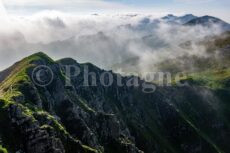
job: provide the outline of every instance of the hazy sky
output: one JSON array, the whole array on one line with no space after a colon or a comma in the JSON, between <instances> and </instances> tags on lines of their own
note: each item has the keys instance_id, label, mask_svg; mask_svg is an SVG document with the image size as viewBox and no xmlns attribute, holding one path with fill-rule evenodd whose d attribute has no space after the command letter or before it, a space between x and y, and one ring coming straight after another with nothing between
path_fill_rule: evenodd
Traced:
<instances>
[{"instance_id":1,"label":"hazy sky","mask_svg":"<svg viewBox=\"0 0 230 153\"><path fill-rule=\"evenodd\" d=\"M196 15L211 15L219 17L229 22L230 22L229 7L230 9L230 0L0 0L0 2L2 1L8 13L23 14L29 14L41 11L42 10L55 10L68 12L75 13L123 13L140 13L138 12L145 13L152 13L161 15L169 13L178 14L192 13Z\"/></svg>"}]
</instances>

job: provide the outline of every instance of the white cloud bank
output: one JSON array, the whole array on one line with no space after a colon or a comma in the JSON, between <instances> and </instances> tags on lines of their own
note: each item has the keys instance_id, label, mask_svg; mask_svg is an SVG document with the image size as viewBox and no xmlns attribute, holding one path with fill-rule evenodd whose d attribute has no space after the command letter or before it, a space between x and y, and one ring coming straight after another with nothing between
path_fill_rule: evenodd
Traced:
<instances>
[{"instance_id":1,"label":"white cloud bank","mask_svg":"<svg viewBox=\"0 0 230 153\"><path fill-rule=\"evenodd\" d=\"M39 51L43 51L52 57L56 59L67 57L71 57L78 60L80 62L91 62L103 68L109 68L113 65L119 63L129 60L133 58L138 58L138 63L134 66L142 70L152 71L154 64L165 60L170 57L174 58L186 54L204 56L205 48L198 43L206 37L220 33L221 29L216 26L209 28L198 26L192 28L178 25L169 25L165 23L156 21L153 16L139 15L97 15L79 16L54 12L44 12L32 16L22 17L8 16L5 21L0 24L0 69L6 68L16 61L26 56ZM185 49L181 44L190 42L190 47Z\"/></svg>"}]
</instances>

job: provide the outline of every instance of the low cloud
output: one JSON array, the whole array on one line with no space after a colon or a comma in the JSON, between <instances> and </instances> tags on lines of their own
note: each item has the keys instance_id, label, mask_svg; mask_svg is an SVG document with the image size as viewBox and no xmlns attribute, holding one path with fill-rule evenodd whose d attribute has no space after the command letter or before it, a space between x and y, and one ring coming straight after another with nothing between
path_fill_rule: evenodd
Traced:
<instances>
[{"instance_id":1,"label":"low cloud","mask_svg":"<svg viewBox=\"0 0 230 153\"><path fill-rule=\"evenodd\" d=\"M174 25L166 23L160 19L156 19L154 16L148 15L133 14L119 15L96 15L74 16L69 14L65 14L58 12L44 12L32 16L22 17L8 16L0 26L0 69L6 68L23 57L39 51L43 51L55 59L67 57L71 57L81 62L91 62L102 68L109 69L113 69L117 71L121 68L138 71L152 71L156 70L156 64L164 61L169 58L176 58L185 55L205 56L205 52L206 48L199 42L210 36L216 35L221 33L221 29L216 25L209 27L196 26L190 27L179 25Z\"/></svg>"}]
</instances>

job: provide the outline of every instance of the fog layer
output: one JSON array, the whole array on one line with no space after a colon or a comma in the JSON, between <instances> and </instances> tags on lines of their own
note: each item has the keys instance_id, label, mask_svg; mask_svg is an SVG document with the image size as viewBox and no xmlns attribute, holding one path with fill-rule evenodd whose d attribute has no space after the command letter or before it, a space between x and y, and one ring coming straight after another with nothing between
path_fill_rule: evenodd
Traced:
<instances>
[{"instance_id":1,"label":"fog layer","mask_svg":"<svg viewBox=\"0 0 230 153\"><path fill-rule=\"evenodd\" d=\"M213 24L212 26L206 27L200 25L194 26L187 26L177 23L170 23L162 19L158 19L150 15L137 15L133 14L125 15L91 15L79 16L54 12L45 12L30 16L19 17L13 16L1 15L0 36L0 70L4 69L23 57L39 51L43 51L53 58L56 59L67 57L71 57L75 59L79 62L90 62L104 69L113 69L117 71L125 65L126 69L132 70L133 66L137 71L153 71L156 69L155 65L169 58L175 58L186 55L206 56L205 51L206 49L200 42L207 37L220 34L222 31L218 24Z\"/></svg>"}]
</instances>

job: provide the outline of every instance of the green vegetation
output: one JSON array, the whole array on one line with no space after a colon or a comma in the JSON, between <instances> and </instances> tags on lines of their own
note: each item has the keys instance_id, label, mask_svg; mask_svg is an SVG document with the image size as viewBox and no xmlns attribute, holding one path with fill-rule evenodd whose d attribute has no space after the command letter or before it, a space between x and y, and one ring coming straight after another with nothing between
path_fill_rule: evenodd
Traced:
<instances>
[{"instance_id":1,"label":"green vegetation","mask_svg":"<svg viewBox=\"0 0 230 153\"><path fill-rule=\"evenodd\" d=\"M85 145L82 145L83 148L85 153L101 153L95 149L89 147Z\"/></svg>"},{"instance_id":2,"label":"green vegetation","mask_svg":"<svg viewBox=\"0 0 230 153\"><path fill-rule=\"evenodd\" d=\"M160 70L158 71L169 72L172 74L172 79L178 72L182 72L188 74L188 78L180 79L188 82L193 85L203 86L214 89L220 89L229 88L230 84L230 68L229 70L230 62L229 50L230 42L230 32L223 33L225 34L207 38L202 42L200 42L200 45L207 49L205 53L204 51L204 56L188 55L183 55L179 57L175 58L170 58L155 65Z\"/></svg>"},{"instance_id":3,"label":"green vegetation","mask_svg":"<svg viewBox=\"0 0 230 153\"><path fill-rule=\"evenodd\" d=\"M80 106L84 111L91 113L95 113L96 111L92 109L92 108L88 106L86 101L84 99L77 95L69 91L66 92L70 99Z\"/></svg>"},{"instance_id":4,"label":"green vegetation","mask_svg":"<svg viewBox=\"0 0 230 153\"><path fill-rule=\"evenodd\" d=\"M22 109L22 115L30 118L32 123L39 122L40 122L41 125L40 128L48 131L53 129L58 135L58 137L62 139L64 141L66 141L67 138L72 139L73 139L63 126L51 115L47 112L40 110L37 109L36 111L31 110L27 107L26 107L21 104L16 104L16 103L12 101L0 100L0 121L3 122L8 126L11 124L6 121L8 121L7 116L7 110L8 110L10 105L15 105L20 108L21 111ZM81 146L85 153L99 153L98 151L94 149L84 145ZM6 133L12 133L11 135L10 134L6 134L8 135L4 138L7 138L6 143L8 143L12 145L11 142L13 136L12 134L13 134L12 131L8 131L12 129L5 129ZM7 150L3 148L0 147L0 153L7 153ZM49 124L49 125L47 124L48 122ZM1 133L1 128L0 131ZM69 145L71 144L66 144ZM9 143L8 141L9 139Z\"/></svg>"},{"instance_id":5,"label":"green vegetation","mask_svg":"<svg viewBox=\"0 0 230 153\"><path fill-rule=\"evenodd\" d=\"M1 144L0 146L0 153L8 153L7 149L3 148Z\"/></svg>"},{"instance_id":6,"label":"green vegetation","mask_svg":"<svg viewBox=\"0 0 230 153\"><path fill-rule=\"evenodd\" d=\"M10 105L14 105L18 107L22 111L22 115L30 118L31 124L37 122L41 123L40 128L46 130L52 129L57 132L58 136L63 142L66 146L70 146L75 144L65 144L67 139L74 139L70 135L66 130L64 126L59 123L56 118L51 115L47 112L39 108L35 105L33 105L33 101L25 97L28 91L27 91L26 87L30 87L33 86L32 82L30 79L29 75L38 62L46 63L47 65L54 64L53 60L43 53L38 53L25 58L19 62L14 65L12 70L8 76L0 85L0 95L2 99L0 102L0 120L10 126L10 123L6 122L7 115L7 111ZM79 149L81 148L87 153L97 153L97 151L87 146L79 145ZM9 146L13 146L11 141L13 135L8 134L10 136L5 136L4 140ZM24 103L16 103L14 98L21 98ZM1 147L0 148L0 153L7 153L7 150ZM81 101L83 106L91 111L85 104ZM11 133L13 132L6 129L7 133ZM60 78L64 77L60 71ZM79 143L78 140L73 140ZM9 138L9 143L8 141Z\"/></svg>"},{"instance_id":7,"label":"green vegetation","mask_svg":"<svg viewBox=\"0 0 230 153\"><path fill-rule=\"evenodd\" d=\"M226 32L228 33L222 34L224 35L218 38L218 36L214 41L214 45L219 48L222 48L228 45L230 45L230 32Z\"/></svg>"},{"instance_id":8,"label":"green vegetation","mask_svg":"<svg viewBox=\"0 0 230 153\"><path fill-rule=\"evenodd\" d=\"M66 135L68 135L68 133L64 127L51 115L47 112L43 111L36 111L38 112L34 112L33 114L35 117L35 118L39 119L37 118L42 118L50 122L50 125L48 126L50 126L56 130L57 131L62 133ZM45 123L43 126L42 124L43 128L47 126Z\"/></svg>"},{"instance_id":9,"label":"green vegetation","mask_svg":"<svg viewBox=\"0 0 230 153\"><path fill-rule=\"evenodd\" d=\"M37 61L43 61L47 64L51 64L55 62L54 61L46 55L43 53L39 52L23 59L23 60L17 63L13 66L14 68L10 73L8 77L0 84L0 92L5 99L10 100L11 100L12 97L19 96L21 95L21 92L19 90L20 87L24 85L22 84L31 84L30 78L28 74L29 74L29 71L33 69L35 66L34 62ZM45 62L44 60L45 58Z\"/></svg>"},{"instance_id":10,"label":"green vegetation","mask_svg":"<svg viewBox=\"0 0 230 153\"><path fill-rule=\"evenodd\" d=\"M194 85L203 86L214 89L220 89L229 88L230 86L230 69L225 69L221 70L210 70L202 72L188 74L188 78L181 81L186 81Z\"/></svg>"}]
</instances>

